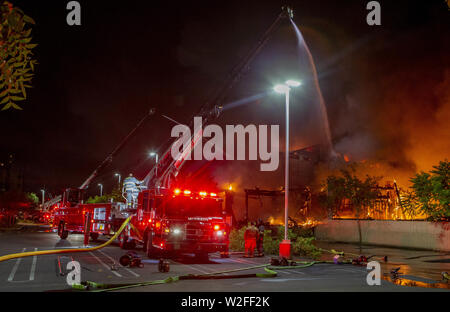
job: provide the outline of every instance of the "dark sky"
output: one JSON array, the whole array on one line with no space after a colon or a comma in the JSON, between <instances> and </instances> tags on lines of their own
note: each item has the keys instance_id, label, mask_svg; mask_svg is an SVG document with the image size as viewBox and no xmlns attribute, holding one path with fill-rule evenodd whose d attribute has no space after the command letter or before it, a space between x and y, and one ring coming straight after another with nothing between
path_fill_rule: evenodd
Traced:
<instances>
[{"instance_id":1,"label":"dark sky","mask_svg":"<svg viewBox=\"0 0 450 312\"><path fill-rule=\"evenodd\" d=\"M34 42L40 45L34 50L39 63L28 100L22 104L24 110L0 112L1 152L14 154L26 168L26 190L37 191L43 186L52 192L67 186L79 186L115 146L138 122L150 107L156 107L158 114L147 123L114 161L92 185L101 182L108 186L114 183L114 172L125 174L131 171L142 178L153 163L147 156L148 151L157 149L170 137L171 123L159 115L165 114L182 123L188 123L193 114L223 80L230 69L256 41L279 14L282 1L106 1L79 1L82 9L82 26L67 26L66 21L66 0L52 1L12 0L37 22L33 29ZM415 116L431 116L430 122L436 119L436 113L449 105L439 101L450 81L449 62L449 12L445 1L380 1L382 12L382 26L368 26L366 22L366 1L299 0L290 2L294 10L294 20L301 30L317 64L322 91L327 105L332 135L340 152L351 154L355 158L372 157L394 162L403 160L414 167L414 161L407 158L410 134L392 130L391 124L398 126L405 108L412 107ZM304 57L298 55L293 27L285 22L273 35L266 47L255 60L248 73L229 94L229 102L265 92L288 76L304 80L307 86L310 78L303 75ZM266 96L259 100L224 112L221 123L240 123L283 124L283 109L279 98ZM299 91L293 102L293 149L318 143L317 132L318 116L307 91ZM405 95L424 96L421 103L409 103L391 113L391 108ZM399 148L391 158L393 145ZM384 113L395 117L385 120ZM375 126L369 125L380 118Z\"/></svg>"}]
</instances>

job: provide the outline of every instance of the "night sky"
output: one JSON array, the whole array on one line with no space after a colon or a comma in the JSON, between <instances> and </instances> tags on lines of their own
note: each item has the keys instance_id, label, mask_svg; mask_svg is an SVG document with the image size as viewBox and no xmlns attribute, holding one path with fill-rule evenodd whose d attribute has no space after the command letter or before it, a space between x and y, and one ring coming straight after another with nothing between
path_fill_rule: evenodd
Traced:
<instances>
[{"instance_id":1,"label":"night sky","mask_svg":"<svg viewBox=\"0 0 450 312\"><path fill-rule=\"evenodd\" d=\"M82 26L66 25L66 0L53 1L11 0L36 21L33 31L33 41L39 45L34 52L39 63L27 101L21 103L24 111L0 111L1 153L13 153L25 169L25 190L37 192L43 185L52 193L69 186L79 186L152 106L159 112L148 121L117 158L94 182L110 187L115 181L114 172L133 173L142 179L154 163L147 155L150 150L158 151L169 138L172 123L159 115L165 114L182 123L189 123L192 116L245 53L253 45L279 14L282 1L94 1L79 1L82 9ZM368 26L366 22L366 1L299 0L289 2L294 10L294 18L311 50L317 65L320 83L327 107L333 139L338 152L349 154L354 159L371 158L380 160L396 168L407 168L412 171L427 168L430 157L441 158L450 155L448 119L450 112L449 9L445 1L380 1L382 12L382 26ZM307 90L311 78L303 75L304 58L298 55L294 31L287 22L279 28L246 74L228 96L227 102L265 93L276 83L292 77L304 80L307 87L293 96L292 149L320 143L317 134L318 114ZM266 95L253 102L225 111L218 124L279 124L283 133L284 115L282 102L278 96ZM432 144L426 149L430 155L414 147ZM416 134L417 127L427 129ZM442 142L431 141L440 136Z\"/></svg>"}]
</instances>

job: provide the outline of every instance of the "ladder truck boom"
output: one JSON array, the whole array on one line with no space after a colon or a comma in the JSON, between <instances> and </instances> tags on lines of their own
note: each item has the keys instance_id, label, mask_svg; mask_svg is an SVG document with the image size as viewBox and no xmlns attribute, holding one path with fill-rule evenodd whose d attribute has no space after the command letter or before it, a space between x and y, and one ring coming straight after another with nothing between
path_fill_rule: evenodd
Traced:
<instances>
[{"instance_id":1,"label":"ladder truck boom","mask_svg":"<svg viewBox=\"0 0 450 312\"><path fill-rule=\"evenodd\" d=\"M148 118L155 113L155 109L151 108L148 113L144 116L126 137L124 137L117 147L109 154L106 158L91 174L83 183L79 188L80 189L87 189L94 178L98 175L101 170L105 168L108 164L112 162L113 157L118 154L128 141L134 134L144 123L147 119Z\"/></svg>"}]
</instances>

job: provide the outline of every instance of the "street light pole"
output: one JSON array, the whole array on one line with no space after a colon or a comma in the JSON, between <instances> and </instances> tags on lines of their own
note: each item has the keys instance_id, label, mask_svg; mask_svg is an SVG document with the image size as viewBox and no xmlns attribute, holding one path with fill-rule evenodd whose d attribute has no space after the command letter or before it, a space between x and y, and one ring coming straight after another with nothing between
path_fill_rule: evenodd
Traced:
<instances>
[{"instance_id":1,"label":"street light pole","mask_svg":"<svg viewBox=\"0 0 450 312\"><path fill-rule=\"evenodd\" d=\"M290 258L291 243L288 237L288 214L289 192L289 98L291 87L296 87L300 86L300 82L289 80L284 84L275 86L274 89L277 93L285 94L286 118L286 129L285 152L285 219L284 226L285 224L284 239L280 246L280 257Z\"/></svg>"},{"instance_id":2,"label":"street light pole","mask_svg":"<svg viewBox=\"0 0 450 312\"><path fill-rule=\"evenodd\" d=\"M100 197L102 197L103 189L103 185L99 183L98 186L100 186Z\"/></svg>"},{"instance_id":3,"label":"street light pole","mask_svg":"<svg viewBox=\"0 0 450 312\"><path fill-rule=\"evenodd\" d=\"M120 190L121 180L121 174L117 173L116 172L115 176L118 176L118 180L119 188Z\"/></svg>"},{"instance_id":4,"label":"street light pole","mask_svg":"<svg viewBox=\"0 0 450 312\"><path fill-rule=\"evenodd\" d=\"M289 243L288 236L288 212L289 190L289 98L290 88L287 88L286 93L285 91L286 111L286 131L285 154L286 152L285 159L285 227L284 240Z\"/></svg>"},{"instance_id":5,"label":"street light pole","mask_svg":"<svg viewBox=\"0 0 450 312\"><path fill-rule=\"evenodd\" d=\"M158 174L158 154L154 152L152 152L151 151L150 156L155 156L155 162L156 166L155 171L155 175L157 178Z\"/></svg>"},{"instance_id":6,"label":"street light pole","mask_svg":"<svg viewBox=\"0 0 450 312\"><path fill-rule=\"evenodd\" d=\"M41 190L42 194L42 210L44 210L44 206L45 196L45 190L43 189Z\"/></svg>"}]
</instances>

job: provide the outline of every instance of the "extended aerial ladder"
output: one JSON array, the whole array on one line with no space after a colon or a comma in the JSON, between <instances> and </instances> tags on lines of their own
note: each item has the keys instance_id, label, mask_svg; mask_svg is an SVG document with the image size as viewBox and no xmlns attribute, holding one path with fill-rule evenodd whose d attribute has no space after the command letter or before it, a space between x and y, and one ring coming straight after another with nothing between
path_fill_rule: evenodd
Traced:
<instances>
[{"instance_id":1,"label":"extended aerial ladder","mask_svg":"<svg viewBox=\"0 0 450 312\"><path fill-rule=\"evenodd\" d=\"M223 102L228 92L241 78L249 68L250 64L265 45L274 31L283 19L293 19L293 11L289 6L283 6L281 12L256 44L236 66L232 70L222 85L212 94L211 99L201 106L199 110L194 116L202 117L202 123L203 127L210 123L214 120L218 118L221 113ZM194 129L190 142L185 150L184 150L176 160L171 156L171 148L174 141L168 140L171 142L157 164L155 164L145 178L144 183L148 189L154 189L157 191L163 188L169 188L172 182L177 176L185 163L187 155L189 155L195 146L202 138L202 133L203 129ZM189 126L193 128L192 121Z\"/></svg>"},{"instance_id":2,"label":"extended aerial ladder","mask_svg":"<svg viewBox=\"0 0 450 312\"><path fill-rule=\"evenodd\" d=\"M90 184L98 175L101 171L111 163L113 159L123 148L129 140L136 132L143 125L147 119L155 113L155 109L151 108L147 113L127 135L120 142L115 148L89 176L78 188L69 188L65 189L63 194L56 197L44 203L43 208L47 209L53 205L58 203L62 201L63 206L66 202L70 201L74 203L78 202L81 203L83 202L83 192L88 188Z\"/></svg>"}]
</instances>

